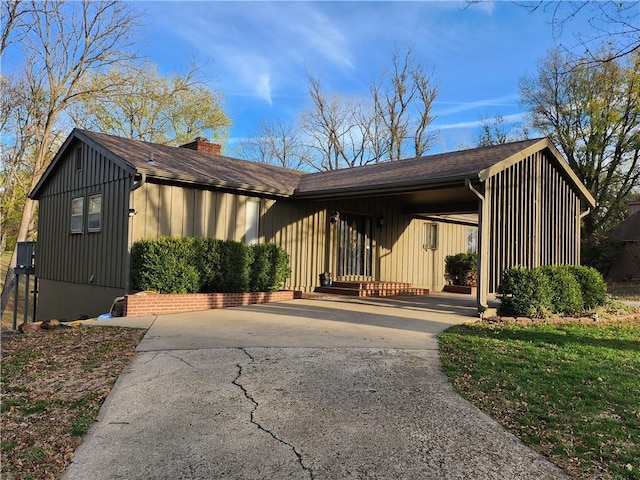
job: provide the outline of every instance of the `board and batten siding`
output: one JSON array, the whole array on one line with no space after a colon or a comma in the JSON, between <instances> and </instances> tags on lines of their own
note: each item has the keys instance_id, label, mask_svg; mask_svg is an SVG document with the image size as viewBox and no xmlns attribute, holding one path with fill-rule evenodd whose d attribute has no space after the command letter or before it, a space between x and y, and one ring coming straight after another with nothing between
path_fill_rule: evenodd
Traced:
<instances>
[{"instance_id":1,"label":"board and batten siding","mask_svg":"<svg viewBox=\"0 0 640 480\"><path fill-rule=\"evenodd\" d=\"M124 292L126 282L127 229L129 194L133 180L133 175L111 161L100 152L83 143L77 142L67 149L66 158L61 159L43 187L39 197L38 239L36 256L36 273L39 278L59 282L120 289ZM101 194L102 198L100 232L88 232L87 225L88 195ZM71 233L71 203L73 197L84 196L83 233ZM77 164L76 152L79 148L81 153L81 165Z\"/></svg>"},{"instance_id":2,"label":"board and batten siding","mask_svg":"<svg viewBox=\"0 0 640 480\"><path fill-rule=\"evenodd\" d=\"M319 275L323 272L337 272L337 252L338 240L337 225L331 226L329 216L332 211L370 216L375 226L375 219L382 216L386 219L382 228L372 228L372 276L365 279L408 282L421 287L440 290L444 285L444 258L448 255L466 251L466 237L469 227L439 223L439 247L435 250L424 250L424 224L431 223L401 214L401 206L390 199L380 197L335 201L307 201L256 197L219 191L147 182L132 193L132 207L137 212L132 220L131 241L164 236L209 237L227 240L244 241L247 230L247 202L260 202L259 242L270 242L284 248L290 256L291 275L284 288L309 292L319 285ZM343 277L344 280L357 280L357 277Z\"/></svg>"},{"instance_id":3,"label":"board and batten siding","mask_svg":"<svg viewBox=\"0 0 640 480\"><path fill-rule=\"evenodd\" d=\"M502 273L506 269L517 266L532 268L542 265L557 264L579 264L580 240L580 198L542 151L532 155L487 179L485 189L488 195L490 217L489 240L489 292L496 292Z\"/></svg>"}]
</instances>

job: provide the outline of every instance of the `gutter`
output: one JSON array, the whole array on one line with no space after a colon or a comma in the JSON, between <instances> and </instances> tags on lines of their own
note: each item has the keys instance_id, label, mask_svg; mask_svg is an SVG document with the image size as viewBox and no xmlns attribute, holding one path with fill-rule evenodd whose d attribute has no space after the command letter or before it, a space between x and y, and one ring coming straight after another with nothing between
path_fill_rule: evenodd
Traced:
<instances>
[{"instance_id":1,"label":"gutter","mask_svg":"<svg viewBox=\"0 0 640 480\"><path fill-rule=\"evenodd\" d=\"M125 295L129 293L130 289L130 280L131 258L132 236L132 225L133 215L135 215L135 210L129 206L127 213L127 251L125 257L125 266L124 270L125 276L124 282L125 288ZM137 172L134 176L134 181L130 189L130 193L138 189L146 183L146 174L143 172ZM130 195L129 203L131 200L132 196Z\"/></svg>"}]
</instances>

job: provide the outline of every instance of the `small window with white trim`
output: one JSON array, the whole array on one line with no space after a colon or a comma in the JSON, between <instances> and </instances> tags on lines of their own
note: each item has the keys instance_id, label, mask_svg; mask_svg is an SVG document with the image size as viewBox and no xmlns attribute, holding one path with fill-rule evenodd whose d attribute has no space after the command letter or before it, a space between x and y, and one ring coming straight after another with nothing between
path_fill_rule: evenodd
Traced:
<instances>
[{"instance_id":1,"label":"small window with white trim","mask_svg":"<svg viewBox=\"0 0 640 480\"><path fill-rule=\"evenodd\" d=\"M246 204L246 216L245 243L248 245L253 245L258 243L259 239L259 231L260 209L260 202L256 201L248 201Z\"/></svg>"},{"instance_id":2,"label":"small window with white trim","mask_svg":"<svg viewBox=\"0 0 640 480\"><path fill-rule=\"evenodd\" d=\"M429 250L436 250L438 247L438 224L434 223L424 223L424 233L423 248Z\"/></svg>"},{"instance_id":3,"label":"small window with white trim","mask_svg":"<svg viewBox=\"0 0 640 480\"><path fill-rule=\"evenodd\" d=\"M96 194L88 196L88 232L99 232L101 229L101 194Z\"/></svg>"},{"instance_id":4,"label":"small window with white trim","mask_svg":"<svg viewBox=\"0 0 640 480\"><path fill-rule=\"evenodd\" d=\"M70 229L71 233L83 233L84 201L84 197L73 197L71 204L71 212Z\"/></svg>"}]
</instances>

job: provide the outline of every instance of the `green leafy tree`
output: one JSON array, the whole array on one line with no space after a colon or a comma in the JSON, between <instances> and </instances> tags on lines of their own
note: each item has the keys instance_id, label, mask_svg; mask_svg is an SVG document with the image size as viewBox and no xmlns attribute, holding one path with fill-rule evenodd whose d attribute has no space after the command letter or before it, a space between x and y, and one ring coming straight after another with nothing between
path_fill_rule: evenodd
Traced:
<instances>
[{"instance_id":1,"label":"green leafy tree","mask_svg":"<svg viewBox=\"0 0 640 480\"><path fill-rule=\"evenodd\" d=\"M640 50L622 59L599 63L581 64L572 57L568 57L557 51L553 51L538 64L537 75L523 78L520 83L521 102L529 109L532 127L549 136L560 149L571 167L595 198L598 205L591 214L585 217L583 225L583 238L591 238L596 241L627 215L626 200L639 188L640 178Z\"/></svg>"},{"instance_id":2,"label":"green leafy tree","mask_svg":"<svg viewBox=\"0 0 640 480\"><path fill-rule=\"evenodd\" d=\"M156 143L177 145L186 143L206 133L219 143L223 143L227 136L227 128L231 122L222 110L222 95L208 87L204 81L199 78L199 68L194 66L186 73L164 77L160 75L156 66L148 61L138 65L129 64L112 69L106 74L94 72L86 77L85 83L100 86L116 92L108 96L83 95L70 113L76 125L114 135Z\"/></svg>"},{"instance_id":3,"label":"green leafy tree","mask_svg":"<svg viewBox=\"0 0 640 480\"><path fill-rule=\"evenodd\" d=\"M71 2L34 0L30 2L2 2L3 23L2 28L2 54L11 51L22 58L21 68L11 73L11 84L21 86L18 106L11 109L11 115L20 115L20 119L11 116L7 122L25 127L20 131L13 129L14 135L3 136L3 147L12 152L9 161L12 165L28 164L29 176L23 180L29 191L33 188L52 158L63 132L68 127L64 124L65 114L80 96L101 95L107 93L104 88L83 81L90 72L100 71L131 59L130 47L133 41L132 33L137 23L137 18L130 4L115 1ZM22 207L21 220L17 230L16 241L25 241L35 234L36 202L26 198ZM14 268L9 268L3 285L1 308L3 313L15 284ZM15 249L9 267L15 266L16 254Z\"/></svg>"}]
</instances>

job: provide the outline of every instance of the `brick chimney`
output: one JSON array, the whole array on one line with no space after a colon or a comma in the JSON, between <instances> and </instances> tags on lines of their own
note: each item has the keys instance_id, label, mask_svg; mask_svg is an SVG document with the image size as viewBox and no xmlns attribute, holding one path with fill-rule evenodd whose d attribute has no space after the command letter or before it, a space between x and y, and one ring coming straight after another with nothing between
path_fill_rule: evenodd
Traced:
<instances>
[{"instance_id":1,"label":"brick chimney","mask_svg":"<svg viewBox=\"0 0 640 480\"><path fill-rule=\"evenodd\" d=\"M180 148L184 148L207 153L217 155L221 155L221 145L216 143L209 142L206 138L202 137L197 137L191 142L180 146Z\"/></svg>"}]
</instances>

